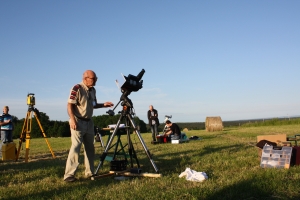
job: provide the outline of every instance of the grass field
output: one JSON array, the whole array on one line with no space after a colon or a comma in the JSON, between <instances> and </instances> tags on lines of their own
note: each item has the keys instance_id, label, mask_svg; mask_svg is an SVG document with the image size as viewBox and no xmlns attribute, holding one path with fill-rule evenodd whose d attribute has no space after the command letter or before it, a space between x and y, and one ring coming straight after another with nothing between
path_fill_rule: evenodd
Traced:
<instances>
[{"instance_id":1,"label":"grass field","mask_svg":"<svg viewBox=\"0 0 300 200\"><path fill-rule=\"evenodd\" d=\"M48 139L57 158L53 159L44 139L31 139L28 164L24 162L25 144L21 152L19 161L0 161L0 199L132 199L234 199L242 199L246 200L261 199L300 199L300 166L292 166L288 169L279 169L261 168L257 148L255 147L257 135L286 133L288 135L294 135L300 132L300 125L285 125L281 126L245 127L226 128L221 132L191 131L186 132L188 137L197 136L202 139L180 144L165 144L151 145L151 133L141 134L162 176L158 178L140 177L130 177L124 180L116 180L114 176L93 180L84 178L83 153L80 158L80 166L76 175L79 181L72 183L64 183L63 177L66 160L70 144L70 138L52 138ZM143 172L156 173L136 135L132 134L133 143ZM208 179L202 182L193 182L177 176L188 167L199 172L204 172L208 175ZM97 142L95 146L96 151L95 168L99 163L99 157L104 149ZM105 161L98 174L106 173L110 170L109 162ZM105 144L108 136L103 137Z\"/></svg>"}]
</instances>

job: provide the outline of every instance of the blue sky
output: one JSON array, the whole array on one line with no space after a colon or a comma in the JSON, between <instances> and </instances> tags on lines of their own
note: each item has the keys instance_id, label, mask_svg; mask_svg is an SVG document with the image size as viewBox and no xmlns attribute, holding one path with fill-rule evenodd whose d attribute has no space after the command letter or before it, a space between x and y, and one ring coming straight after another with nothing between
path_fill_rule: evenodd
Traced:
<instances>
[{"instance_id":1,"label":"blue sky","mask_svg":"<svg viewBox=\"0 0 300 200\"><path fill-rule=\"evenodd\" d=\"M236 0L218 1L214 0L206 1L197 0L181 1L177 0L127 1L68 1L48 0L42 1L0 0L0 92L0 106L10 105L10 113L21 119L26 116L27 108L26 99L28 93L35 93L36 108L45 113L53 120L68 120L66 106L70 88L81 81L83 72L87 69L95 70L99 79L96 86L98 102L111 101L117 104L122 94L114 82L122 72L125 76L129 74L136 75L144 68L146 72L143 77L143 88L136 92L132 92L129 96L133 103L137 117L147 122L147 113L150 103L158 110L159 118L162 122L165 115L172 115L172 122L204 122L207 116L221 116L223 121L262 118L285 117L299 115L300 103L299 99L300 71L300 28L299 24L300 14L300 1L258 0L244 1ZM96 109L93 115L104 115L108 109ZM121 110L120 105L115 111Z\"/></svg>"}]
</instances>

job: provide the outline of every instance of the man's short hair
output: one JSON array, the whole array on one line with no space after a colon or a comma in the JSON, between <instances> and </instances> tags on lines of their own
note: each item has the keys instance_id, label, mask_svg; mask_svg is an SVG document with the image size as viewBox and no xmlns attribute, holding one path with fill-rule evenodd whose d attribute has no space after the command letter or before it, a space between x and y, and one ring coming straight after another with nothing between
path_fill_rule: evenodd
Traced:
<instances>
[{"instance_id":1,"label":"man's short hair","mask_svg":"<svg viewBox=\"0 0 300 200\"><path fill-rule=\"evenodd\" d=\"M165 120L167 121L164 123L169 124L172 122L170 120Z\"/></svg>"}]
</instances>

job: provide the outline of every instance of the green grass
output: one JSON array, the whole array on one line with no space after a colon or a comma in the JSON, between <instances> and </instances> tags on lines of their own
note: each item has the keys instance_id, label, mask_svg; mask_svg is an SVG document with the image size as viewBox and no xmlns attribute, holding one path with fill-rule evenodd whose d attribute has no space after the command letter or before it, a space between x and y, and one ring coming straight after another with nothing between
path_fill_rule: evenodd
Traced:
<instances>
[{"instance_id":1,"label":"green grass","mask_svg":"<svg viewBox=\"0 0 300 200\"><path fill-rule=\"evenodd\" d=\"M243 199L247 200L258 199L300 199L300 166L292 166L288 169L271 169L261 168L257 148L255 147L257 135L286 133L288 135L299 133L300 125L251 127L239 127L227 128L223 131L217 132L207 132L203 130L185 132L188 137L198 136L202 139L180 144L162 144L154 145L150 144L151 138L151 133L141 134L162 176L161 178L131 177L122 181L116 180L112 177L101 178L93 181L84 178L83 153L80 158L80 165L76 175L79 181L72 183L64 183L63 177L66 160L70 144L70 138L48 138L49 142L56 156L54 160L44 139L31 139L28 164L24 162L25 142L18 161L0 161L0 199L119 199L215 199ZM153 168L137 136L133 134L132 139L143 172L155 173ZM177 176L188 167L199 172L206 172L209 178L203 182L192 182ZM99 143L95 143L96 152L95 167L99 164L99 157L103 151ZM103 167L99 170L98 174L109 172L109 162L105 161ZM106 144L107 135L103 138ZM122 141L127 138L122 136Z\"/></svg>"},{"instance_id":2,"label":"green grass","mask_svg":"<svg viewBox=\"0 0 300 200\"><path fill-rule=\"evenodd\" d=\"M254 121L247 123L245 123L241 126L246 127L251 127L256 126L254 127L265 126L276 126L287 125L300 124L300 118L284 119L275 118L273 119L268 119L264 120Z\"/></svg>"}]
</instances>

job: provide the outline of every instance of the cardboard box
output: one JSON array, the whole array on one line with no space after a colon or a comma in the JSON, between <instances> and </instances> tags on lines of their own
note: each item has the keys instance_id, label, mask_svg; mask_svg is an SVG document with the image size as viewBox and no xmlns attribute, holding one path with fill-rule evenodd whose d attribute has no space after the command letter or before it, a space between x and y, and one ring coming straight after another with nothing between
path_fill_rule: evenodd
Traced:
<instances>
[{"instance_id":1,"label":"cardboard box","mask_svg":"<svg viewBox=\"0 0 300 200\"><path fill-rule=\"evenodd\" d=\"M2 159L3 161L8 160L15 160L16 158L16 144L12 142L11 143L7 143L2 145Z\"/></svg>"},{"instance_id":2,"label":"cardboard box","mask_svg":"<svg viewBox=\"0 0 300 200\"><path fill-rule=\"evenodd\" d=\"M287 145L282 145L282 143L286 143L287 138L286 134L278 134L274 135L261 135L257 136L257 143L262 140L267 140L271 142L273 142L280 146L285 146ZM261 148L258 148L258 154L259 160L261 160L262 150Z\"/></svg>"},{"instance_id":3,"label":"cardboard box","mask_svg":"<svg viewBox=\"0 0 300 200\"><path fill-rule=\"evenodd\" d=\"M261 141L262 140L267 140L271 142L275 142L275 143L279 144L283 142L286 142L287 141L287 137L286 134L279 134L275 135L261 135L257 136L257 142Z\"/></svg>"}]
</instances>

